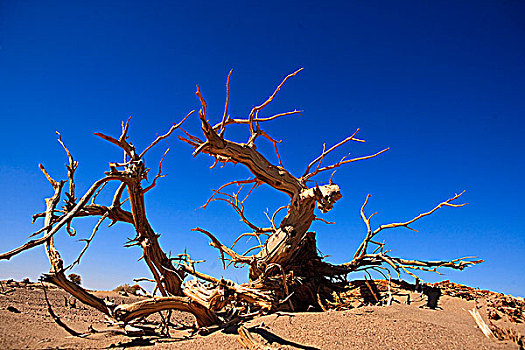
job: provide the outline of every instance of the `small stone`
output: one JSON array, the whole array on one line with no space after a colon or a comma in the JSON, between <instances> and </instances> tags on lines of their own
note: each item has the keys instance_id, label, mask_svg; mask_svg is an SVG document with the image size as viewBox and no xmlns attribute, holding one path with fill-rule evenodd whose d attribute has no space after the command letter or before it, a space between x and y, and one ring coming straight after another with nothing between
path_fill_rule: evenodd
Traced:
<instances>
[{"instance_id":1,"label":"small stone","mask_svg":"<svg viewBox=\"0 0 525 350\"><path fill-rule=\"evenodd\" d=\"M21 313L21 311L20 311L14 307L12 306L8 306L6 309L11 312L16 313Z\"/></svg>"}]
</instances>

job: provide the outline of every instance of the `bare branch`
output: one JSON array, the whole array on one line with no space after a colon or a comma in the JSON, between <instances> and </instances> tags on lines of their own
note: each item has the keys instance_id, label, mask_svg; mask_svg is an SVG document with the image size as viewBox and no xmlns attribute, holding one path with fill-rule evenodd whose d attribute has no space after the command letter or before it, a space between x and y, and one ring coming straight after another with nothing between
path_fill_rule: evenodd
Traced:
<instances>
[{"instance_id":1,"label":"bare branch","mask_svg":"<svg viewBox=\"0 0 525 350\"><path fill-rule=\"evenodd\" d=\"M221 259L223 262L223 266L225 261L224 256L225 253L232 258L236 262L249 264L253 261L253 257L242 256L237 253L231 249L221 243L214 235L207 231L198 227L191 230L196 231L203 233L208 236L211 240L210 245L216 248L220 251L221 255Z\"/></svg>"},{"instance_id":2,"label":"bare branch","mask_svg":"<svg viewBox=\"0 0 525 350\"><path fill-rule=\"evenodd\" d=\"M313 220L320 221L326 224L331 225L335 224L335 222L328 221L320 217L315 216L317 217L313 218L315 219Z\"/></svg>"},{"instance_id":3,"label":"bare branch","mask_svg":"<svg viewBox=\"0 0 525 350\"><path fill-rule=\"evenodd\" d=\"M122 131L121 136L120 136L118 141L122 143L122 142L126 142L127 138L128 138L127 134L129 127L129 123L131 119L131 115L126 121L125 123L123 122L121 123L122 129Z\"/></svg>"},{"instance_id":4,"label":"bare branch","mask_svg":"<svg viewBox=\"0 0 525 350\"><path fill-rule=\"evenodd\" d=\"M101 217L93 229L91 235L88 239L82 240L85 241L85 245L81 252L75 261L70 265L65 270L73 268L75 265L80 263L81 258L87 250L90 244L99 228L102 223L109 215L109 211Z\"/></svg>"},{"instance_id":5,"label":"bare branch","mask_svg":"<svg viewBox=\"0 0 525 350\"><path fill-rule=\"evenodd\" d=\"M242 254L242 256L246 256L247 254L253 250L258 249L260 249L264 247L264 246L265 245L261 244L250 248Z\"/></svg>"},{"instance_id":6,"label":"bare branch","mask_svg":"<svg viewBox=\"0 0 525 350\"><path fill-rule=\"evenodd\" d=\"M58 142L61 144L65 151L68 157L69 163L70 164L65 166L68 170L69 193L71 199L74 204L75 201L75 189L74 176L76 169L78 166L78 162L74 160L70 152L66 146L65 145L61 138L61 135L57 130L56 133L58 136Z\"/></svg>"},{"instance_id":7,"label":"bare branch","mask_svg":"<svg viewBox=\"0 0 525 350\"><path fill-rule=\"evenodd\" d=\"M225 130L225 124L228 116L229 98L230 83L230 79L233 69L231 69L228 75L226 85L226 98L224 111L219 132L219 137L223 137Z\"/></svg>"},{"instance_id":8,"label":"bare branch","mask_svg":"<svg viewBox=\"0 0 525 350\"><path fill-rule=\"evenodd\" d=\"M65 200L64 211L66 212L72 209L76 205L75 188L74 176L77 166L78 168L78 162L74 160L70 152L62 140L59 132L57 130L56 134L58 135L58 140L64 149L68 157L69 162L66 166L68 173L69 193L67 192L65 193L67 198ZM71 227L72 222L70 220L66 226L66 230L70 236L74 236L76 233L75 229Z\"/></svg>"},{"instance_id":9,"label":"bare branch","mask_svg":"<svg viewBox=\"0 0 525 350\"><path fill-rule=\"evenodd\" d=\"M262 242L259 237L261 234L268 235L270 234L266 232L248 232L240 235L237 238L234 242L231 247L231 249L233 249L235 245L239 242L241 238L247 236L251 236L256 237L259 243L259 245L262 245ZM244 253L243 255L245 255Z\"/></svg>"},{"instance_id":10,"label":"bare branch","mask_svg":"<svg viewBox=\"0 0 525 350\"><path fill-rule=\"evenodd\" d=\"M394 269L399 276L401 270L416 279L418 277L409 270L417 270L433 272L440 274L437 270L439 268L449 268L461 270L469 266L481 263L484 260L472 260L474 257L461 258L448 261L434 261L410 260L389 256L388 251L384 251L384 243L380 243L371 239L384 229L400 227L404 227L416 231L408 225L420 219L433 213L440 208L444 206L455 207L462 207L467 203L459 204L451 203L460 197L464 191L450 198L445 201L440 203L430 211L422 213L412 219L405 222L395 223L384 225L380 225L376 230L371 231L370 220L377 212L367 217L364 211L370 197L368 194L361 208L361 217L367 228L367 233L365 238L357 250L352 261L343 265L349 267L350 271L354 271L363 266L376 266L384 262ZM378 246L371 255L367 253L367 247L370 242Z\"/></svg>"},{"instance_id":11,"label":"bare branch","mask_svg":"<svg viewBox=\"0 0 525 350\"><path fill-rule=\"evenodd\" d=\"M135 152L134 146L130 145L122 136L125 136L124 132L118 140L110 136L97 132L93 134L109 142L114 144L124 150L125 154L130 157L130 159L134 160L138 160L137 156ZM127 128L123 130L127 132Z\"/></svg>"},{"instance_id":12,"label":"bare branch","mask_svg":"<svg viewBox=\"0 0 525 350\"><path fill-rule=\"evenodd\" d=\"M273 230L269 228L261 228L257 226L247 219L244 213L244 206L242 201L239 201L237 197L239 193L231 195L221 192L216 192L228 198L215 198L210 201L223 201L228 203L240 217L243 222L255 232L262 233L268 232L272 232Z\"/></svg>"},{"instance_id":13,"label":"bare branch","mask_svg":"<svg viewBox=\"0 0 525 350\"><path fill-rule=\"evenodd\" d=\"M323 144L323 150L322 154L311 162L310 162L305 171L302 177L304 177L309 173L310 169L314 164L318 162L317 166L316 171L318 170L321 164L324 157L337 148L341 146L350 141L361 142L365 142L364 140L358 139L354 137L360 130L359 127L352 135L348 137L344 140L333 146L329 149L325 151L326 144Z\"/></svg>"},{"instance_id":14,"label":"bare branch","mask_svg":"<svg viewBox=\"0 0 525 350\"><path fill-rule=\"evenodd\" d=\"M92 197L91 204L94 205L96 200L98 196L102 191L106 185L108 183L104 183L97 191Z\"/></svg>"},{"instance_id":15,"label":"bare branch","mask_svg":"<svg viewBox=\"0 0 525 350\"><path fill-rule=\"evenodd\" d=\"M367 250L367 246L369 242L371 242L372 238L380 232L385 229L400 227L404 227L416 231L409 226L409 225L420 219L433 213L440 208L444 206L457 207L461 207L467 204L466 203L460 204L456 204L450 203L459 198L465 191L462 192L454 196L439 204L431 210L418 215L412 219L405 222L397 223L393 223L385 225L380 225L376 230L372 231L370 224L370 220L377 212L372 214L368 218L365 214L364 210L366 206L371 195L367 195L366 199L362 206L360 211L361 217L365 224L367 228L367 233L365 238L357 250L354 256L354 259L361 255L365 255Z\"/></svg>"},{"instance_id":16,"label":"bare branch","mask_svg":"<svg viewBox=\"0 0 525 350\"><path fill-rule=\"evenodd\" d=\"M430 261L414 260L410 260L392 257L391 259L397 263L404 266L415 269L422 268L427 271L431 271L436 272L436 268L445 267L459 270L463 270L464 268L484 262L485 261L480 259L476 260L464 260L467 259L474 259L477 257L464 257L448 261ZM425 269L427 268L434 268L432 269Z\"/></svg>"},{"instance_id":17,"label":"bare branch","mask_svg":"<svg viewBox=\"0 0 525 350\"><path fill-rule=\"evenodd\" d=\"M39 167L49 182L52 186L54 189L57 185L58 187L58 182L53 179L46 170L42 164L39 164Z\"/></svg>"},{"instance_id":18,"label":"bare branch","mask_svg":"<svg viewBox=\"0 0 525 350\"><path fill-rule=\"evenodd\" d=\"M276 216L280 211L284 209L288 209L289 207L289 205L284 205L286 206L282 206L277 209L272 216L271 220L271 224L273 229L276 230L276 226L275 221Z\"/></svg>"},{"instance_id":19,"label":"bare branch","mask_svg":"<svg viewBox=\"0 0 525 350\"><path fill-rule=\"evenodd\" d=\"M85 195L84 195L73 209L59 220L53 228L42 237L38 239L31 240L23 245L8 252L0 254L0 260L9 259L23 251L44 243L51 237L80 211L88 201L89 199L94 193L103 183L120 178L116 177L109 176L95 182Z\"/></svg>"},{"instance_id":20,"label":"bare branch","mask_svg":"<svg viewBox=\"0 0 525 350\"><path fill-rule=\"evenodd\" d=\"M159 163L159 167L157 175L154 178L151 184L143 190L143 193L145 193L149 191L151 189L156 186L156 182L158 178L161 178L166 176L167 175L162 175L162 164L166 155L170 150L170 147L168 143L168 147L162 157Z\"/></svg>"},{"instance_id":21,"label":"bare branch","mask_svg":"<svg viewBox=\"0 0 525 350\"><path fill-rule=\"evenodd\" d=\"M145 278L137 278L133 279L133 281L138 283L139 282L150 282L154 283L157 282L153 279Z\"/></svg>"},{"instance_id":22,"label":"bare branch","mask_svg":"<svg viewBox=\"0 0 525 350\"><path fill-rule=\"evenodd\" d=\"M162 310L167 310L174 309L192 313L195 317L199 327L203 327L218 323L217 315L188 297L178 296L171 296L169 297L158 297L144 300L129 304L123 304L116 307L114 311L115 317L120 320L126 322L149 315Z\"/></svg>"},{"instance_id":23,"label":"bare branch","mask_svg":"<svg viewBox=\"0 0 525 350\"><path fill-rule=\"evenodd\" d=\"M58 273L47 274L42 277L42 281L51 283L61 288L81 301L85 304L90 306L109 316L112 312L111 307L108 305L101 299L91 294L81 287L67 279L63 273L64 272L56 272Z\"/></svg>"},{"instance_id":24,"label":"bare branch","mask_svg":"<svg viewBox=\"0 0 525 350\"><path fill-rule=\"evenodd\" d=\"M372 235L370 224L370 218L377 213L375 213L368 217L365 215L364 210L365 206L367 205L368 201L371 196L372 195L368 194L361 208L360 213L361 217L365 224L367 229L367 233L365 238L357 250L354 256L354 258L366 252L366 248L368 243L371 239L372 238L371 233Z\"/></svg>"},{"instance_id":25,"label":"bare branch","mask_svg":"<svg viewBox=\"0 0 525 350\"><path fill-rule=\"evenodd\" d=\"M269 98L259 106L254 106L251 111L248 117L248 121L250 133L249 141L248 139L247 144L251 147L253 146L256 139L261 134L259 126L258 113L271 102L272 102L275 97L285 83L289 78L294 76L304 68L300 68L300 69L286 76L283 80L277 87ZM254 129L254 122L256 126Z\"/></svg>"},{"instance_id":26,"label":"bare branch","mask_svg":"<svg viewBox=\"0 0 525 350\"><path fill-rule=\"evenodd\" d=\"M261 130L259 130L260 134L273 143L275 152L278 159L279 164L283 169L284 167L282 163L281 158L279 154L277 144L281 142L282 141L277 141L270 137L265 131Z\"/></svg>"},{"instance_id":27,"label":"bare branch","mask_svg":"<svg viewBox=\"0 0 525 350\"><path fill-rule=\"evenodd\" d=\"M163 278L157 269L154 263L150 257L149 254L143 253L143 257L145 261L153 275L156 281L157 287L163 296L168 296L168 294L162 283L163 279Z\"/></svg>"},{"instance_id":28,"label":"bare branch","mask_svg":"<svg viewBox=\"0 0 525 350\"><path fill-rule=\"evenodd\" d=\"M178 129L190 115L194 113L194 110L192 110L177 124L174 123L173 125L166 134L159 136L147 147L142 152L139 156L139 158L143 158L143 157L147 152L150 149L162 140L168 137L172 134L174 130Z\"/></svg>"},{"instance_id":29,"label":"bare branch","mask_svg":"<svg viewBox=\"0 0 525 350\"><path fill-rule=\"evenodd\" d=\"M251 183L258 183L257 177L252 179L244 180L237 180L229 182L223 185L216 190L211 190L214 192L210 198L208 200L201 208L205 209L209 203L213 201L214 197L219 193L226 187L231 185L236 184L237 186Z\"/></svg>"},{"instance_id":30,"label":"bare branch","mask_svg":"<svg viewBox=\"0 0 525 350\"><path fill-rule=\"evenodd\" d=\"M456 204L450 203L459 198L466 191L462 191L462 192L454 196L439 204L431 210L427 212L422 213L418 215L412 219L405 222L397 223L393 223L379 226L372 234L371 237L375 236L377 234L384 229L400 227L411 228L407 226L420 219L433 213L440 208L444 206L455 207L461 207L466 205L469 203Z\"/></svg>"},{"instance_id":31,"label":"bare branch","mask_svg":"<svg viewBox=\"0 0 525 350\"><path fill-rule=\"evenodd\" d=\"M112 206L113 208L117 208L121 206L121 197L126 187L126 185L123 181L119 186L114 195L112 202Z\"/></svg>"},{"instance_id":32,"label":"bare branch","mask_svg":"<svg viewBox=\"0 0 525 350\"><path fill-rule=\"evenodd\" d=\"M254 117L251 122L259 123L264 122L271 121L284 116L292 115L296 114L300 114L304 111L300 110L296 110L295 108L295 110L276 114L269 117ZM233 124L248 124L250 123L250 119L229 118L225 121L224 125L227 126ZM220 130L222 123L222 122L213 126L213 130Z\"/></svg>"},{"instance_id":33,"label":"bare branch","mask_svg":"<svg viewBox=\"0 0 525 350\"><path fill-rule=\"evenodd\" d=\"M294 76L298 73L304 69L302 68L299 69L292 73L287 75L283 80L277 87L267 100L260 105L258 106L254 106L251 112L250 111L250 116L252 116L257 112L261 110L265 107L271 102L272 102L275 97L282 87L286 82L288 79Z\"/></svg>"},{"instance_id":34,"label":"bare branch","mask_svg":"<svg viewBox=\"0 0 525 350\"><path fill-rule=\"evenodd\" d=\"M199 139L199 138L195 136L190 134L182 128L179 128L180 130L184 132L184 133L188 138L189 140L184 141L188 143L189 143L195 147L197 145L201 143L203 143L203 141ZM179 137L179 139L184 139L181 137Z\"/></svg>"},{"instance_id":35,"label":"bare branch","mask_svg":"<svg viewBox=\"0 0 525 350\"><path fill-rule=\"evenodd\" d=\"M339 162L331 165L319 168L319 167L314 171L302 176L300 179L304 184L312 177L322 172L333 169L345 164L354 162L373 158L389 150L391 148L386 148L374 154L350 159L346 159L346 156L342 158ZM322 158L319 161L319 165L321 164Z\"/></svg>"}]
</instances>

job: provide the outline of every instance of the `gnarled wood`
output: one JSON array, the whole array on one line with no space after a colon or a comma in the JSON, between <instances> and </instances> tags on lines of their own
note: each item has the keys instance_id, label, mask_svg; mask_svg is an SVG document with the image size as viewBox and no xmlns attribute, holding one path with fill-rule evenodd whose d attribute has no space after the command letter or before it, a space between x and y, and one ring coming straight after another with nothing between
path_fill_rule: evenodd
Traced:
<instances>
[{"instance_id":1,"label":"gnarled wood","mask_svg":"<svg viewBox=\"0 0 525 350\"><path fill-rule=\"evenodd\" d=\"M125 322L152 314L160 311L174 309L191 313L195 316L198 327L202 327L209 326L218 322L217 316L207 308L194 301L190 297L176 296L169 297L161 297L153 298L130 304L124 304L117 306L114 310L114 317L117 319Z\"/></svg>"},{"instance_id":2,"label":"gnarled wood","mask_svg":"<svg viewBox=\"0 0 525 350\"><path fill-rule=\"evenodd\" d=\"M254 179L241 182L235 181L220 187L203 207L215 200L222 200L230 204L243 220L253 231L253 235L260 239L260 232L268 232L269 235L265 242L253 248L261 249L258 253L250 256L240 255L220 242L214 235L200 228L196 229L212 238L210 244L229 256L233 262L249 264L249 282L271 290L265 273L270 266L280 266L283 278L289 272L293 272L295 279L302 279L296 295L290 299L291 305L301 308L317 303L320 294L329 295L333 289L341 288L341 283L333 283L332 279L344 279L347 274L360 268L377 267L384 264L398 272L402 270L412 275L409 269L434 270L439 267L460 268L481 262L460 260L437 262L428 262L389 257L386 253L371 254L367 253L368 244L375 242L371 239L383 229L402 226L408 228L411 223L433 212L442 206L460 207L451 203L457 196L439 205L434 209L407 222L380 226L377 230L371 232L369 222L371 217L365 217L362 210L362 215L368 228L368 233L351 262L338 266L324 263L317 253L315 234L307 232L316 217L314 213L316 207L323 213L327 213L342 196L338 185L333 183L333 173L328 184L309 188L308 182L319 173L337 168L346 164L375 157L387 151L388 147L374 154L348 159L344 157L337 163L322 166L323 159L330 153L349 142L365 142L357 137L358 129L349 137L327 149L323 145L323 153L308 164L303 175L298 179L283 167L277 149L277 143L261 129L260 123L272 120L277 116L265 118L258 114L272 101L288 79L296 75L300 71L296 71L285 78L266 101L252 109L247 118L230 118L227 114L229 103L229 74L227 81L227 94L224 114L221 122L212 127L207 117L207 104L199 87L196 93L202 106L198 113L204 137L203 140L186 132L186 137L179 137L194 147L194 157L200 153L208 154L215 158L214 167L217 162L243 164L254 175ZM266 184L290 197L287 213L279 225L275 225L273 218L271 228L259 228L249 222L244 215L244 200L239 201L238 197L242 187L232 196L222 191L226 186L244 184L249 182L260 184ZM233 124L244 124L248 125L250 135L246 143L235 142L224 138L226 127ZM260 135L274 143L279 165L272 164L265 156L258 151L255 142ZM293 278L290 282L290 288L293 289ZM289 285L285 284L282 288L288 290ZM284 113L278 116L290 115L294 113Z\"/></svg>"},{"instance_id":3,"label":"gnarled wood","mask_svg":"<svg viewBox=\"0 0 525 350\"><path fill-rule=\"evenodd\" d=\"M145 156L149 150L177 130L193 111L140 152L128 141L129 119L122 123L122 132L118 138L101 133L94 134L120 148L123 153L123 162L111 162L105 177L95 182L81 198L77 200L74 175L79 163L73 157L60 136L58 140L66 152L69 162L67 179L69 192L65 192L65 205L57 210L66 181L55 181L41 165L42 170L54 190L54 195L46 200L46 211L33 215L33 220L44 218L44 226L31 236L43 235L1 255L0 259L6 259L43 243L51 265L49 274L43 275L43 280L63 289L85 304L124 324L164 310L180 310L195 315L197 327L215 329L242 322L255 316L280 310L297 311L314 309L321 310L344 307L350 304L344 295L351 287L346 277L350 272L372 270L382 274L394 271L401 277L401 272L416 277L413 271L435 271L439 268L461 269L483 262L470 257L446 261L427 261L390 256L383 244L374 239L382 231L390 228L403 227L413 230L412 224L443 207L460 207L464 205L454 203L462 194L454 196L408 221L381 225L373 230L371 224L372 215L364 214L370 195L361 208L361 217L366 227L365 237L348 264L335 265L325 262L318 252L315 232L309 232L313 220L327 221L316 215L316 210L326 214L342 197L339 185L333 182L334 170L327 184L312 184L312 179L321 173L351 163L372 158L386 152L388 147L372 154L348 159L344 157L334 164L323 164L325 157L351 142L365 142L356 136L359 129L343 140L328 148L324 144L322 153L307 165L302 176L298 178L284 168L277 146L279 142L261 128L261 124L286 116L298 114L297 110L262 117L264 108L273 101L287 80L295 76L300 70L286 76L269 97L261 104L254 106L246 118L233 118L228 114L230 71L226 84L226 100L221 120L213 126L208 120L207 105L201 90L197 87L197 93L201 106L198 115L203 135L202 139L183 130L184 136L178 137L194 148L194 156L203 153L214 157L212 168L218 163L243 164L252 174L254 178L229 182L215 190L203 207L215 201L223 201L231 206L252 232L243 233L229 246L221 242L216 235L200 227L193 229L207 236L212 246L219 250L224 266L228 263L249 265L249 281L242 284L204 274L195 269L195 261L185 252L174 257L168 256L161 247L158 234L154 230L147 217L145 194L157 185L157 180L163 177L162 166L167 149L158 164L158 170L152 181L142 187L150 169L146 167ZM161 295L130 304L116 305L98 298L66 277L64 272L76 265L87 250L101 224L106 219L133 225L136 235L125 246L139 246L142 250L142 258L152 273L152 278L140 279L154 282ZM288 195L289 203L277 209L271 217L267 212L270 227L260 227L249 220L244 210L244 203L255 189L264 184ZM54 236L64 227L70 236L77 234L72 225L75 219L90 216L99 217L98 221L76 260L66 268L54 243ZM226 129L235 124L246 125L250 135L245 143L230 141L225 136ZM256 141L261 136L273 144L279 164L273 164L257 148ZM111 180L120 183L108 205L95 203L98 195ZM249 236L255 237L259 243L241 255L234 248L240 239ZM276 224L277 213L286 209L285 217ZM231 195L226 190L235 184L239 189ZM129 200L130 211L124 210L121 205ZM196 279L185 281L186 275L193 275ZM163 335L170 322L164 322ZM379 301L369 285L372 295ZM244 339L248 333L242 331Z\"/></svg>"}]
</instances>

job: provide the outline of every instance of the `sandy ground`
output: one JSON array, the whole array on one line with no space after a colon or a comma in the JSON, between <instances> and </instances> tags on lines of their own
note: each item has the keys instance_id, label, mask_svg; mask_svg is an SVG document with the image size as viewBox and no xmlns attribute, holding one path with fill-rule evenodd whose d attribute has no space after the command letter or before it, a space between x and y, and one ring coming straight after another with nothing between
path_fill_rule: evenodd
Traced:
<instances>
[{"instance_id":1,"label":"sandy ground","mask_svg":"<svg viewBox=\"0 0 525 350\"><path fill-rule=\"evenodd\" d=\"M516 344L486 339L467 310L474 308L477 302L444 296L440 300L439 309L433 310L421 307L427 302L418 295L413 293L410 305L400 302L388 307L368 306L345 311L332 311L324 313L304 313L269 315L252 320L246 326L261 344L272 349L438 349L517 349ZM237 333L217 332L205 337L197 336L188 339L189 331L171 330L171 338L157 339L135 338L109 333L97 333L85 338L72 337L55 323L48 313L42 290L35 286L18 287L6 295L0 294L0 349L63 349L76 348L91 349L114 348L135 348L139 346L158 349L244 349L237 341ZM97 330L117 329L106 322L102 314L81 304L73 308L65 305L64 292L54 289L48 291L49 298L57 315L69 326L80 332L86 332L90 325ZM133 302L138 297L124 297L112 292L95 292L101 297L108 296L118 302ZM172 318L174 323L183 325L193 323L191 314L176 313ZM521 324L512 324L521 334L525 334L525 326Z\"/></svg>"}]
</instances>

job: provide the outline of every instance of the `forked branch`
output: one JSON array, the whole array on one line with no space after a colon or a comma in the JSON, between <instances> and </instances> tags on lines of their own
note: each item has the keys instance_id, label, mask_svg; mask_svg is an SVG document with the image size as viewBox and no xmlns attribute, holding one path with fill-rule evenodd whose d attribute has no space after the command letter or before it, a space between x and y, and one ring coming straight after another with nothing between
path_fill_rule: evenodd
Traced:
<instances>
[{"instance_id":1,"label":"forked branch","mask_svg":"<svg viewBox=\"0 0 525 350\"><path fill-rule=\"evenodd\" d=\"M343 157L340 161L334 164L322 167L321 166L322 162L326 155L333 151L337 148L341 146L350 141L361 142L366 142L363 140L355 138L355 136L359 130L358 128L353 134L344 140L333 146L327 150L325 150L325 144L323 147L323 151L319 157L310 162L301 178L300 177L301 182L305 184L311 178L320 173L325 171L334 169L346 164L354 162L373 158L389 150L389 148L386 148L380 151L370 155L347 159L346 160L347 156ZM311 171L312 166L316 164L317 163L315 170ZM332 173L331 182L333 175Z\"/></svg>"},{"instance_id":2,"label":"forked branch","mask_svg":"<svg viewBox=\"0 0 525 350\"><path fill-rule=\"evenodd\" d=\"M164 139L168 138L176 129L180 128L180 127L188 117L194 113L194 110L192 110L178 123L177 124L173 123L172 127L168 130L168 132L163 135L157 135L157 138L148 146L143 150L139 156L139 158L143 158L146 153L159 142Z\"/></svg>"},{"instance_id":3,"label":"forked branch","mask_svg":"<svg viewBox=\"0 0 525 350\"><path fill-rule=\"evenodd\" d=\"M363 220L367 228L367 234L364 240L359 247L355 253L354 258L362 254L366 254L366 249L369 242L380 232L385 229L397 228L398 227L403 227L411 230L416 232L418 231L408 226L416 221L426 216L430 215L439 209L444 206L453 207L461 207L467 205L467 203L456 204L452 202L459 198L466 191L462 191L461 193L457 194L443 202L440 203L432 209L430 211L424 212L405 222L393 223L381 225L376 229L373 232L370 227L370 221L373 216L378 213L375 213L367 217L364 212L365 206L366 206L371 195L367 195L364 203L360 210L362 220Z\"/></svg>"},{"instance_id":4,"label":"forked branch","mask_svg":"<svg viewBox=\"0 0 525 350\"><path fill-rule=\"evenodd\" d=\"M43 237L36 239L31 240L19 247L7 252L0 255L0 260L9 259L14 256L24 251L44 243L51 237L55 234L83 208L95 192L103 183L120 178L112 176L108 176L95 182L91 187L72 210L62 217Z\"/></svg>"},{"instance_id":5,"label":"forked branch","mask_svg":"<svg viewBox=\"0 0 525 350\"><path fill-rule=\"evenodd\" d=\"M437 268L449 268L462 270L466 267L484 262L481 260L470 260L475 257L468 257L456 259L448 261L434 261L412 260L389 256L388 251L384 251L384 244L373 240L374 237L384 229L403 227L418 232L409 226L418 220L433 213L442 207L446 206L455 208L465 206L467 203L456 204L452 202L458 199L464 192L464 191L442 202L429 211L421 213L408 221L381 225L376 229L372 231L370 222L372 217L378 213L374 213L369 216L365 214L364 210L371 195L367 196L361 208L361 217L366 226L367 232L365 238L357 250L352 261L343 265L350 267L352 271L359 268L376 266L385 263L394 269L398 275L402 271L416 278L416 276L408 270L416 270L429 271L439 273ZM373 253L368 253L368 244L375 244L377 247Z\"/></svg>"},{"instance_id":6,"label":"forked branch","mask_svg":"<svg viewBox=\"0 0 525 350\"><path fill-rule=\"evenodd\" d=\"M242 263L249 264L254 261L254 257L250 257L242 256L220 242L214 235L207 231L199 227L195 228L191 230L200 232L204 234L210 238L210 245L214 247L220 251L222 263L225 267L225 260L224 254L230 256L233 261L237 263Z\"/></svg>"}]
</instances>

